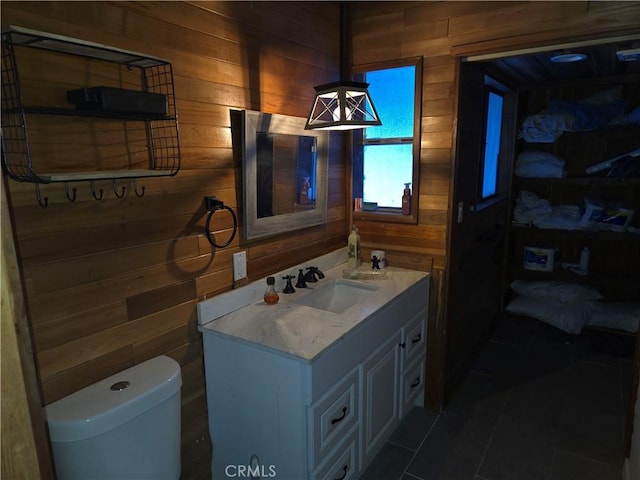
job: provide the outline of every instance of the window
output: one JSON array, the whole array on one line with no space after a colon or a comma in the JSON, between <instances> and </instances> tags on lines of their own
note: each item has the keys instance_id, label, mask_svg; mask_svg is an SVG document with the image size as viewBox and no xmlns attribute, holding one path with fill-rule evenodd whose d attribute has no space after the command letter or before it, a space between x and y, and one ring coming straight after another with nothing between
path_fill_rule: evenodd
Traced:
<instances>
[{"instance_id":1,"label":"window","mask_svg":"<svg viewBox=\"0 0 640 480\"><path fill-rule=\"evenodd\" d=\"M498 170L501 140L502 127L503 107L504 100L502 94L490 89L486 93L485 131L485 135L484 154L482 162L482 171L480 191L480 199L486 199L496 194L498 186Z\"/></svg>"},{"instance_id":2,"label":"window","mask_svg":"<svg viewBox=\"0 0 640 480\"><path fill-rule=\"evenodd\" d=\"M354 212L354 218L364 218L375 221L377 215L383 221L417 222L418 171L420 144L420 128L422 79L422 63L419 58L404 61L361 67L358 71L360 80L369 83L369 91L383 125L353 132L353 198L362 200L362 212ZM402 199L406 183L411 188L412 194L409 214L402 214Z\"/></svg>"}]
</instances>

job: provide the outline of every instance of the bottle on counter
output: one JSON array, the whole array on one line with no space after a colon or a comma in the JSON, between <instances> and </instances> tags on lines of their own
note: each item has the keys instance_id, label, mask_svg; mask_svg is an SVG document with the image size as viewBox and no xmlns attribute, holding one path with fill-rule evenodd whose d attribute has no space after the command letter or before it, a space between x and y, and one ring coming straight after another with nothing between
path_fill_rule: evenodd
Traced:
<instances>
[{"instance_id":1,"label":"bottle on counter","mask_svg":"<svg viewBox=\"0 0 640 480\"><path fill-rule=\"evenodd\" d=\"M404 186L405 184L404 192L402 198L402 214L405 215L410 215L411 211L411 194L410 183L405 183Z\"/></svg>"},{"instance_id":2,"label":"bottle on counter","mask_svg":"<svg viewBox=\"0 0 640 480\"><path fill-rule=\"evenodd\" d=\"M264 299L265 303L270 304L274 304L278 303L279 299L279 295L277 293L275 289L275 277L269 276L266 280L267 284L267 288L264 295Z\"/></svg>"},{"instance_id":3,"label":"bottle on counter","mask_svg":"<svg viewBox=\"0 0 640 480\"><path fill-rule=\"evenodd\" d=\"M348 238L348 268L356 268L360 266L360 238L357 226L353 224L352 230Z\"/></svg>"}]
</instances>

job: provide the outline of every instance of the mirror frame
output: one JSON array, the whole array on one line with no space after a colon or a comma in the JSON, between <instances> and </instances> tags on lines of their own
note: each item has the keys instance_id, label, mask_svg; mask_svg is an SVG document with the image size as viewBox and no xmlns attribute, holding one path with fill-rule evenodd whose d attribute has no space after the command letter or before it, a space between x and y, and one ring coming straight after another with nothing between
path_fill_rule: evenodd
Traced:
<instances>
[{"instance_id":1,"label":"mirror frame","mask_svg":"<svg viewBox=\"0 0 640 480\"><path fill-rule=\"evenodd\" d=\"M326 223L327 217L328 163L328 151L329 135L327 131L313 130L305 130L306 118L302 118L285 115L266 113L248 110L242 110L242 131L241 139L242 149L243 204L243 236L245 240L261 238ZM316 208L302 211L260 218L257 215L257 160L256 137L257 132L264 133L281 134L316 137Z\"/></svg>"}]
</instances>

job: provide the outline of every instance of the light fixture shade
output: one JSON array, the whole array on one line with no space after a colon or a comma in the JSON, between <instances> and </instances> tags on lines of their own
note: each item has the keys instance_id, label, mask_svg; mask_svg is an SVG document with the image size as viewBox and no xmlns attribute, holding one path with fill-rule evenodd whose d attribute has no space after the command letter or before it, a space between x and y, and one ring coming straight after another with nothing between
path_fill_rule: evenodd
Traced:
<instances>
[{"instance_id":1,"label":"light fixture shade","mask_svg":"<svg viewBox=\"0 0 640 480\"><path fill-rule=\"evenodd\" d=\"M550 58L551 61L555 63L570 63L582 61L586 59L587 55L583 53L564 52L555 55Z\"/></svg>"},{"instance_id":2,"label":"light fixture shade","mask_svg":"<svg viewBox=\"0 0 640 480\"><path fill-rule=\"evenodd\" d=\"M369 83L342 81L315 87L316 95L304 129L344 130L355 129L382 125L367 89Z\"/></svg>"}]
</instances>

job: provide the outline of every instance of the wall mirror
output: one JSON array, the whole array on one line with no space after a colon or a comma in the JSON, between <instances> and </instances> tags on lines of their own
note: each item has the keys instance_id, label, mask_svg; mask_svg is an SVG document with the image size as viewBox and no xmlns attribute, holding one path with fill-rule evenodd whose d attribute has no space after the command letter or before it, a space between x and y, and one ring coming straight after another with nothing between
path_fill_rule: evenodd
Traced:
<instances>
[{"instance_id":1,"label":"wall mirror","mask_svg":"<svg viewBox=\"0 0 640 480\"><path fill-rule=\"evenodd\" d=\"M328 132L304 130L306 119L302 118L245 110L234 114L240 114L241 144L243 180L243 237L249 240L326 223L327 211Z\"/></svg>"}]
</instances>

